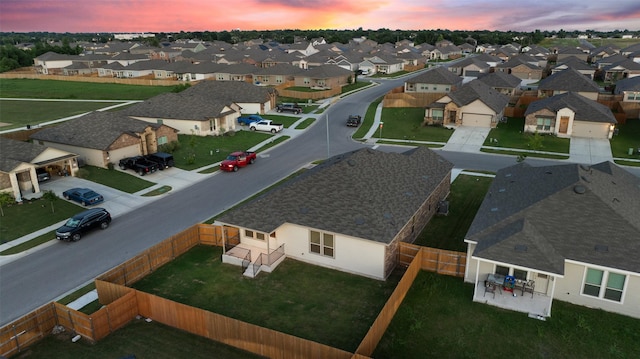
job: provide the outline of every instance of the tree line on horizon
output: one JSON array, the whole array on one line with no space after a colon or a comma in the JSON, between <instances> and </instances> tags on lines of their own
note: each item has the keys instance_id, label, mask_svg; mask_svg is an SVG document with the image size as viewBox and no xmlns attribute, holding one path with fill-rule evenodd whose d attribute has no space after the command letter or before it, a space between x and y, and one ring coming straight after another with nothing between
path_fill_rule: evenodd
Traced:
<instances>
[{"instance_id":1,"label":"tree line on horizon","mask_svg":"<svg viewBox=\"0 0 640 359\"><path fill-rule=\"evenodd\" d=\"M207 31L156 32L154 37L133 39L149 46L160 47L160 43L181 39L196 39L207 42L214 41L222 41L233 44L256 39L262 39L291 45L297 39L307 39L324 38L327 43L348 43L351 39L364 37L379 43L395 43L401 40L409 40L416 44L433 44L441 40L448 40L457 45L465 43L503 45L514 42L524 45L538 44L547 37L570 38L586 33L594 37L621 37L626 34L638 34L639 32L622 31L600 32L592 30L580 31L546 31L536 30L532 32L477 30L473 31L449 30L392 30L384 28L376 30L366 30L360 28L353 30L259 30ZM71 47L72 43L84 42L105 43L113 41L113 33L98 34L94 33L70 33L36 32L21 33L11 32L0 32L0 73L17 68L31 66L34 58L50 51L63 54L78 55L84 50L78 45ZM25 43L34 44L30 50L19 49L16 45Z\"/></svg>"}]
</instances>

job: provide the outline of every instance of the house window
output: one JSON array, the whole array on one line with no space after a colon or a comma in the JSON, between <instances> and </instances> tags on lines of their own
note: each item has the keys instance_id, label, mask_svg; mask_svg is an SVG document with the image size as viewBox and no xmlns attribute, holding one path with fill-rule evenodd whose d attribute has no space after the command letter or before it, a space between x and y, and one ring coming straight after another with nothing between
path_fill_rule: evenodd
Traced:
<instances>
[{"instance_id":1,"label":"house window","mask_svg":"<svg viewBox=\"0 0 640 359\"><path fill-rule=\"evenodd\" d=\"M158 145L163 145L167 143L168 142L167 137L168 136L162 136L157 139L158 143Z\"/></svg>"},{"instance_id":2,"label":"house window","mask_svg":"<svg viewBox=\"0 0 640 359\"><path fill-rule=\"evenodd\" d=\"M264 241L266 237L264 233L252 231L250 230L245 230L245 237L246 237L259 240Z\"/></svg>"},{"instance_id":3,"label":"house window","mask_svg":"<svg viewBox=\"0 0 640 359\"><path fill-rule=\"evenodd\" d=\"M550 131L551 129L551 119L549 118L537 118L537 123L536 130L541 131Z\"/></svg>"},{"instance_id":4,"label":"house window","mask_svg":"<svg viewBox=\"0 0 640 359\"><path fill-rule=\"evenodd\" d=\"M527 279L527 271L518 269L514 269L513 271L513 275L517 280L526 281Z\"/></svg>"},{"instance_id":5,"label":"house window","mask_svg":"<svg viewBox=\"0 0 640 359\"><path fill-rule=\"evenodd\" d=\"M304 84L310 84L310 79L308 78L304 78L303 81Z\"/></svg>"},{"instance_id":6,"label":"house window","mask_svg":"<svg viewBox=\"0 0 640 359\"><path fill-rule=\"evenodd\" d=\"M256 232L256 239L264 241L265 239L265 235L264 233Z\"/></svg>"},{"instance_id":7,"label":"house window","mask_svg":"<svg viewBox=\"0 0 640 359\"><path fill-rule=\"evenodd\" d=\"M509 267L500 266L498 265L495 270L495 274L499 274L505 276L509 275L510 270Z\"/></svg>"},{"instance_id":8,"label":"house window","mask_svg":"<svg viewBox=\"0 0 640 359\"><path fill-rule=\"evenodd\" d=\"M245 230L245 236L248 237L253 238L254 236L254 232L249 230Z\"/></svg>"},{"instance_id":9,"label":"house window","mask_svg":"<svg viewBox=\"0 0 640 359\"><path fill-rule=\"evenodd\" d=\"M310 233L310 252L333 258L334 256L334 237L332 234L324 233L312 230Z\"/></svg>"},{"instance_id":10,"label":"house window","mask_svg":"<svg viewBox=\"0 0 640 359\"><path fill-rule=\"evenodd\" d=\"M591 268L587 268L583 289L583 294L609 300L620 302L622 301L624 286L626 279L626 275Z\"/></svg>"},{"instance_id":11,"label":"house window","mask_svg":"<svg viewBox=\"0 0 640 359\"><path fill-rule=\"evenodd\" d=\"M444 111L441 109L433 109L432 112L432 118L435 120L440 120L440 121L444 119Z\"/></svg>"}]
</instances>

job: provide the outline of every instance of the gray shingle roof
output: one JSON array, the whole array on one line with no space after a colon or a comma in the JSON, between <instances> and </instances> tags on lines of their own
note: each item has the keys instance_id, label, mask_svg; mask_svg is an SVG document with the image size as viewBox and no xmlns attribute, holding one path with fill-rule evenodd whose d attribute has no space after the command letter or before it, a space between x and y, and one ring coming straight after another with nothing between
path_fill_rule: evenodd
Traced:
<instances>
[{"instance_id":1,"label":"gray shingle roof","mask_svg":"<svg viewBox=\"0 0 640 359\"><path fill-rule=\"evenodd\" d=\"M555 113L563 108L569 108L575 112L575 120L593 122L618 123L611 110L606 106L595 101L573 92L568 92L559 95L555 95L550 97L535 101L530 104L525 112L525 116L543 109L547 109Z\"/></svg>"},{"instance_id":2,"label":"gray shingle roof","mask_svg":"<svg viewBox=\"0 0 640 359\"><path fill-rule=\"evenodd\" d=\"M127 133L133 136L137 136L137 133L143 133L146 127L159 128L161 125L130 118L119 112L92 112L76 119L64 122L56 126L46 128L32 135L31 138L33 139L87 148L102 150L108 150L112 143L116 140L123 134Z\"/></svg>"},{"instance_id":3,"label":"gray shingle roof","mask_svg":"<svg viewBox=\"0 0 640 359\"><path fill-rule=\"evenodd\" d=\"M640 251L640 180L611 162L604 162L591 166L572 164L554 166L532 167L525 164L520 164L503 169L498 172L465 238L478 243L473 256L563 275L565 259L640 273L640 263L634 254ZM606 249L596 251L596 247Z\"/></svg>"},{"instance_id":4,"label":"gray shingle roof","mask_svg":"<svg viewBox=\"0 0 640 359\"><path fill-rule=\"evenodd\" d=\"M405 153L389 153L366 149L336 156L254 200L222 216L219 222L270 233L286 222L293 224L385 243L390 242L452 169L453 165L428 148L422 147Z\"/></svg>"},{"instance_id":5,"label":"gray shingle roof","mask_svg":"<svg viewBox=\"0 0 640 359\"><path fill-rule=\"evenodd\" d=\"M48 148L47 147L37 144L9 139L4 137L0 136L0 171L8 173L14 169L22 163L29 163Z\"/></svg>"},{"instance_id":6,"label":"gray shingle roof","mask_svg":"<svg viewBox=\"0 0 640 359\"><path fill-rule=\"evenodd\" d=\"M567 69L553 74L540 81L538 88L540 90L569 91L580 92L599 92L599 88L597 84L573 68L569 68Z\"/></svg>"},{"instance_id":7,"label":"gray shingle roof","mask_svg":"<svg viewBox=\"0 0 640 359\"><path fill-rule=\"evenodd\" d=\"M251 102L256 103L264 103L270 99L270 94L275 92L276 90L270 87L258 86L242 81L216 81L209 80L202 81L196 85L184 90L181 94L185 96L199 96L203 98L209 98L214 97L218 99L222 99L237 102L247 103Z\"/></svg>"},{"instance_id":8,"label":"gray shingle roof","mask_svg":"<svg viewBox=\"0 0 640 359\"><path fill-rule=\"evenodd\" d=\"M480 80L475 79L450 93L447 95L452 99L454 103L460 107L470 104L474 101L479 100L489 107L497 113L502 112L509 102L509 97L501 93L490 87Z\"/></svg>"},{"instance_id":9,"label":"gray shingle roof","mask_svg":"<svg viewBox=\"0 0 640 359\"><path fill-rule=\"evenodd\" d=\"M635 92L640 92L640 76L635 76L637 77L632 77L617 81L616 80L615 87L615 94L621 94L626 91Z\"/></svg>"},{"instance_id":10,"label":"gray shingle roof","mask_svg":"<svg viewBox=\"0 0 640 359\"><path fill-rule=\"evenodd\" d=\"M462 83L463 79L450 71L444 67L436 67L405 81L408 83L441 84L446 85L459 85Z\"/></svg>"},{"instance_id":11,"label":"gray shingle roof","mask_svg":"<svg viewBox=\"0 0 640 359\"><path fill-rule=\"evenodd\" d=\"M503 88L514 89L520 86L522 80L515 76L501 71L481 75L478 78L478 80L495 89L499 88Z\"/></svg>"}]
</instances>

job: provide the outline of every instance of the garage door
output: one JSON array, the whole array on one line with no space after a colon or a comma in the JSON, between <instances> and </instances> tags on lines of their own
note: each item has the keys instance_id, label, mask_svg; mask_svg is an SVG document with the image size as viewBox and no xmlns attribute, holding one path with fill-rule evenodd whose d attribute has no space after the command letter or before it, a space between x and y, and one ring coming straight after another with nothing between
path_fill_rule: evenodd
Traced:
<instances>
[{"instance_id":1,"label":"garage door","mask_svg":"<svg viewBox=\"0 0 640 359\"><path fill-rule=\"evenodd\" d=\"M590 122L574 121L573 129L571 136L574 137L599 138L600 139L608 139L609 127L610 125L607 123L594 123Z\"/></svg>"},{"instance_id":2,"label":"garage door","mask_svg":"<svg viewBox=\"0 0 640 359\"><path fill-rule=\"evenodd\" d=\"M490 115L482 114L464 113L462 117L462 125L472 127L487 127L487 128L491 127L491 120L492 116Z\"/></svg>"}]
</instances>

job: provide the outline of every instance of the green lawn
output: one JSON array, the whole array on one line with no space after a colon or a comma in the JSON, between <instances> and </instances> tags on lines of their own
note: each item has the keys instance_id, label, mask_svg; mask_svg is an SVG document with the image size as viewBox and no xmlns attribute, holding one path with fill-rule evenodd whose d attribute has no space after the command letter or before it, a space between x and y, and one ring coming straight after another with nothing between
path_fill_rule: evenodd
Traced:
<instances>
[{"instance_id":1,"label":"green lawn","mask_svg":"<svg viewBox=\"0 0 640 359\"><path fill-rule=\"evenodd\" d=\"M232 136L209 136L179 135L179 148L173 152L176 167L186 170L192 170L206 166L221 161L228 156L229 153L236 151L246 150L273 136L273 135L266 133L247 131L238 131Z\"/></svg>"},{"instance_id":2,"label":"green lawn","mask_svg":"<svg viewBox=\"0 0 640 359\"><path fill-rule=\"evenodd\" d=\"M243 277L241 267L221 263L221 247L198 246L187 253L157 270L134 285L134 288L179 302L204 309L247 322L350 351L355 350L396 285L401 273L395 273L386 281L380 281L287 259L272 273L261 273L254 279Z\"/></svg>"},{"instance_id":3,"label":"green lawn","mask_svg":"<svg viewBox=\"0 0 640 359\"><path fill-rule=\"evenodd\" d=\"M10 100L0 100L0 121L4 124L0 124L0 129L4 130L31 125L37 125L45 122L76 115L117 104L119 102L93 102L59 101L32 101Z\"/></svg>"},{"instance_id":4,"label":"green lawn","mask_svg":"<svg viewBox=\"0 0 640 359\"><path fill-rule=\"evenodd\" d=\"M0 79L0 97L21 98L60 99L84 99L107 100L144 100L160 94L173 91L175 87L167 86L147 86L97 83L66 81L48 80L20 79Z\"/></svg>"},{"instance_id":5,"label":"green lawn","mask_svg":"<svg viewBox=\"0 0 640 359\"><path fill-rule=\"evenodd\" d=\"M289 128L294 123L300 119L299 117L288 116L280 115L261 115L262 118L266 119L271 120L275 123L278 123L283 124L284 129L285 128Z\"/></svg>"},{"instance_id":6,"label":"green lawn","mask_svg":"<svg viewBox=\"0 0 640 359\"><path fill-rule=\"evenodd\" d=\"M383 98L381 97L372 102L369 106L360 126L355 132L351 138L358 139L362 139L367 133L373 124L375 117L375 113L378 106L382 101Z\"/></svg>"},{"instance_id":7,"label":"green lawn","mask_svg":"<svg viewBox=\"0 0 640 359\"><path fill-rule=\"evenodd\" d=\"M461 278L443 276L428 272L420 272L375 351L372 358L502 358L510 356L521 358L640 358L640 320L615 314L554 300L551 317L544 321L528 318L526 314L501 309L472 301L473 284L463 283Z\"/></svg>"},{"instance_id":8,"label":"green lawn","mask_svg":"<svg viewBox=\"0 0 640 359\"><path fill-rule=\"evenodd\" d=\"M132 170L128 170L129 173L125 173L115 170L110 170L93 166L83 166L79 172L78 176L87 180L98 183L129 193L134 193L154 185L155 183L147 181L137 174Z\"/></svg>"},{"instance_id":9,"label":"green lawn","mask_svg":"<svg viewBox=\"0 0 640 359\"><path fill-rule=\"evenodd\" d=\"M384 123L382 130L378 129L373 137L378 137L390 139L411 140L439 142L447 142L454 131L438 126L422 126L425 112L423 108L383 108L380 121Z\"/></svg>"},{"instance_id":10,"label":"green lawn","mask_svg":"<svg viewBox=\"0 0 640 359\"><path fill-rule=\"evenodd\" d=\"M464 243L464 238L493 179L489 177L484 177L464 175L459 175L453 183L452 182L450 193L447 199L449 202L449 214L446 216L434 216L417 238L415 244L423 246L463 252L466 252L466 243Z\"/></svg>"},{"instance_id":11,"label":"green lawn","mask_svg":"<svg viewBox=\"0 0 640 359\"><path fill-rule=\"evenodd\" d=\"M634 152L633 156L628 154L628 149L633 148L637 150L640 146L640 119L632 119L626 121L626 123L622 125L617 125L618 131L619 129L618 135L614 135L610 142L613 157L623 158L640 159L640 155Z\"/></svg>"},{"instance_id":12,"label":"green lawn","mask_svg":"<svg viewBox=\"0 0 640 359\"><path fill-rule=\"evenodd\" d=\"M33 200L32 201L26 200L21 204L14 204L8 207L3 207L4 216L0 218L0 243L5 243L16 239L66 219L82 211L85 208L60 198L53 203L54 210L52 214L51 202L43 199Z\"/></svg>"},{"instance_id":13,"label":"green lawn","mask_svg":"<svg viewBox=\"0 0 640 359\"><path fill-rule=\"evenodd\" d=\"M139 359L147 358L160 359L223 359L232 358L243 359L260 358L259 356L195 335L155 322L148 323L140 318L134 320L95 344L82 339L74 344L71 340L72 334L68 332L57 335L50 335L33 345L25 349L19 354L12 356L13 359L37 358L42 359L74 359L79 358L106 359L123 358L133 354Z\"/></svg>"},{"instance_id":14,"label":"green lawn","mask_svg":"<svg viewBox=\"0 0 640 359\"><path fill-rule=\"evenodd\" d=\"M532 150L532 139L535 135L528 133L523 133L524 125L524 118L509 118L507 123L499 123L496 128L492 129L484 142L484 146L511 148L528 150ZM542 147L538 148L539 151L563 153L569 154L570 144L570 140L565 138L560 138L550 135L541 135L542 139ZM492 142L491 139L497 140L499 142Z\"/></svg>"}]
</instances>

